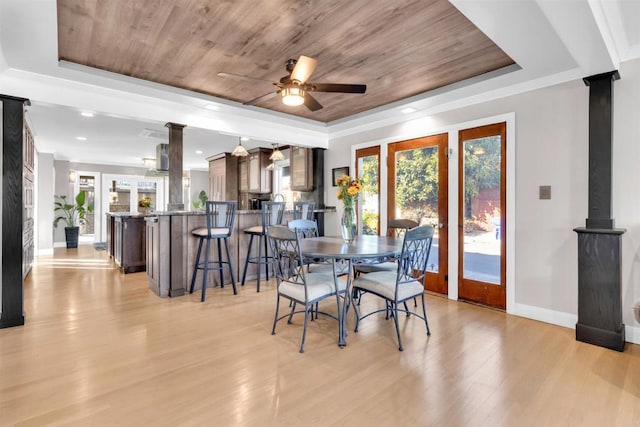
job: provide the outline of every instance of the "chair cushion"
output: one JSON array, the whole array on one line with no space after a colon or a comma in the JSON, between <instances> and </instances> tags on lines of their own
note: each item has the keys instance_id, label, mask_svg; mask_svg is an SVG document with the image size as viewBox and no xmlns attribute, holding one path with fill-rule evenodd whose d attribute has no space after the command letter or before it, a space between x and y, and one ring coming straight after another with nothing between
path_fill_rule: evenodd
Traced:
<instances>
[{"instance_id":1,"label":"chair cushion","mask_svg":"<svg viewBox=\"0 0 640 427\"><path fill-rule=\"evenodd\" d=\"M248 228L244 230L245 233L252 234L263 234L264 231L262 225L256 225L258 226L253 226Z\"/></svg>"},{"instance_id":2,"label":"chair cushion","mask_svg":"<svg viewBox=\"0 0 640 427\"><path fill-rule=\"evenodd\" d=\"M355 266L355 270L359 272L365 273L369 273L383 271L390 271L394 273L394 275L397 270L398 264L394 262L384 262L380 263L371 263L359 264Z\"/></svg>"},{"instance_id":3,"label":"chair cushion","mask_svg":"<svg viewBox=\"0 0 640 427\"><path fill-rule=\"evenodd\" d=\"M305 275L308 293L308 300L305 301L305 294L304 287L302 284L285 281L281 282L278 289L281 295L297 300L297 301L308 302L318 300L335 294L336 290L334 281L332 275L309 273ZM338 280L338 287L343 287L347 284L341 285L344 281Z\"/></svg>"},{"instance_id":4,"label":"chair cushion","mask_svg":"<svg viewBox=\"0 0 640 427\"><path fill-rule=\"evenodd\" d=\"M222 237L229 236L230 232L229 228L226 228L211 228L211 237ZM192 235L200 237L208 237L208 227L203 227L201 228L195 229L192 231Z\"/></svg>"},{"instance_id":5,"label":"chair cushion","mask_svg":"<svg viewBox=\"0 0 640 427\"><path fill-rule=\"evenodd\" d=\"M309 270L311 273L315 273L333 275L333 269L331 264L315 263L311 263L309 266ZM343 275L348 273L348 264L336 263L335 265L336 275Z\"/></svg>"},{"instance_id":6,"label":"chair cushion","mask_svg":"<svg viewBox=\"0 0 640 427\"><path fill-rule=\"evenodd\" d=\"M394 301L396 281L397 273L388 271L368 273L353 280L353 288L373 292L391 301ZM402 301L417 296L422 295L424 291L423 285L416 281L409 282L400 284L398 288L398 301Z\"/></svg>"}]
</instances>

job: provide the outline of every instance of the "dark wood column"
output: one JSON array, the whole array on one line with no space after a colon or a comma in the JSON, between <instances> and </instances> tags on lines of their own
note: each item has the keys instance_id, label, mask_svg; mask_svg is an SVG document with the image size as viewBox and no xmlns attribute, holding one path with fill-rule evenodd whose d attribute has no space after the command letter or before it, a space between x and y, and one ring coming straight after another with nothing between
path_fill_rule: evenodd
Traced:
<instances>
[{"instance_id":1,"label":"dark wood column","mask_svg":"<svg viewBox=\"0 0 640 427\"><path fill-rule=\"evenodd\" d=\"M2 265L1 297L0 328L23 325L25 320L23 309L23 258L23 146L24 106L30 104L28 99L0 95L0 105L2 120L0 139L2 140L2 237L1 259Z\"/></svg>"},{"instance_id":2,"label":"dark wood column","mask_svg":"<svg viewBox=\"0 0 640 427\"><path fill-rule=\"evenodd\" d=\"M166 209L170 211L177 210L184 210L183 189L183 130L185 125L168 122L164 125L169 128L169 201Z\"/></svg>"},{"instance_id":3,"label":"dark wood column","mask_svg":"<svg viewBox=\"0 0 640 427\"><path fill-rule=\"evenodd\" d=\"M620 78L617 70L584 78L584 82L589 88L589 188L588 211L589 216L586 220L586 226L574 229L578 234L578 322L576 326L576 339L585 342L620 351L625 347L625 326L622 321L621 276L621 236L627 230L614 228L615 220L611 218L612 126L613 82Z\"/></svg>"}]
</instances>

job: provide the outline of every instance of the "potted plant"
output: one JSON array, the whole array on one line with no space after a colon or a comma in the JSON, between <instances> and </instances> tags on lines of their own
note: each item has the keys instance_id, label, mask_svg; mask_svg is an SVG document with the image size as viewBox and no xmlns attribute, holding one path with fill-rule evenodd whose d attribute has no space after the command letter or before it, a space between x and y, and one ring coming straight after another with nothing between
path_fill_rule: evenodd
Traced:
<instances>
[{"instance_id":1,"label":"potted plant","mask_svg":"<svg viewBox=\"0 0 640 427\"><path fill-rule=\"evenodd\" d=\"M149 197L144 197L138 201L138 207L141 208L139 211L144 214L150 213L149 212L152 206L152 199Z\"/></svg>"},{"instance_id":2,"label":"potted plant","mask_svg":"<svg viewBox=\"0 0 640 427\"><path fill-rule=\"evenodd\" d=\"M192 204L194 208L194 210L199 211L201 211L205 209L206 202L208 201L208 197L205 191L201 190L198 196L199 200L197 201L193 201Z\"/></svg>"},{"instance_id":3,"label":"potted plant","mask_svg":"<svg viewBox=\"0 0 640 427\"><path fill-rule=\"evenodd\" d=\"M79 223L86 221L86 212L93 212L93 205L85 206L86 200L86 195L85 191L80 191L75 198L75 204L71 204L67 202L66 195L55 196L57 200L54 203L54 211L57 215L53 224L56 228L61 220L66 224L65 228L66 248L77 248L79 231Z\"/></svg>"}]
</instances>

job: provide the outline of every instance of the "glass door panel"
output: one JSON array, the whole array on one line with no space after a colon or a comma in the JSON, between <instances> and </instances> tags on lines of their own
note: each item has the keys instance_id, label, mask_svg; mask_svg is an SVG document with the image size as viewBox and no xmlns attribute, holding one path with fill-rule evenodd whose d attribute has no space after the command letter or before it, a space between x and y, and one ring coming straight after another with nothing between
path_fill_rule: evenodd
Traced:
<instances>
[{"instance_id":1,"label":"glass door panel","mask_svg":"<svg viewBox=\"0 0 640 427\"><path fill-rule=\"evenodd\" d=\"M93 236L95 233L95 216L93 211L95 208L95 177L92 175L84 175L80 174L78 179L79 181L79 190L85 192L85 198L86 206L91 208L91 212L87 211L86 214L86 219L80 228L80 234L84 236L86 235Z\"/></svg>"},{"instance_id":2,"label":"glass door panel","mask_svg":"<svg viewBox=\"0 0 640 427\"><path fill-rule=\"evenodd\" d=\"M359 215L361 226L360 232L365 235L378 235L380 231L380 207L379 198L380 176L380 147L376 146L363 149L356 150L356 175L363 187L358 204Z\"/></svg>"},{"instance_id":3,"label":"glass door panel","mask_svg":"<svg viewBox=\"0 0 640 427\"><path fill-rule=\"evenodd\" d=\"M465 130L460 132L460 219L462 230L460 237L460 263L459 298L464 299L499 308L505 308L506 296L504 284L505 264L504 256L505 244L504 224L505 200L505 137L506 127L504 123Z\"/></svg>"},{"instance_id":4,"label":"glass door panel","mask_svg":"<svg viewBox=\"0 0 640 427\"><path fill-rule=\"evenodd\" d=\"M388 156L389 162L389 189L390 193L388 211L389 220L398 219L410 219L421 225L432 225L435 232L427 266L427 279L425 285L426 289L444 294L448 293L447 280L447 169L446 154L448 137L444 134L391 144L390 143Z\"/></svg>"}]
</instances>

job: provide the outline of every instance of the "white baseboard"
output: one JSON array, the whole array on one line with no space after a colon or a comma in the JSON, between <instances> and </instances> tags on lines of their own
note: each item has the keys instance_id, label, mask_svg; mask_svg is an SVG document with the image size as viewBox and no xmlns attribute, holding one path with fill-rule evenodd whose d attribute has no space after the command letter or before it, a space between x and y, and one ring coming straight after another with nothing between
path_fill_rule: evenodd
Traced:
<instances>
[{"instance_id":1,"label":"white baseboard","mask_svg":"<svg viewBox=\"0 0 640 427\"><path fill-rule=\"evenodd\" d=\"M573 329L574 329L578 319L576 315L528 305L516 303L514 314L523 317ZM625 337L626 341L636 344L640 344L640 327L625 325Z\"/></svg>"},{"instance_id":2,"label":"white baseboard","mask_svg":"<svg viewBox=\"0 0 640 427\"><path fill-rule=\"evenodd\" d=\"M515 310L513 314L520 316L569 328L574 329L577 322L577 315L552 310L539 307L516 303L515 306Z\"/></svg>"}]
</instances>

